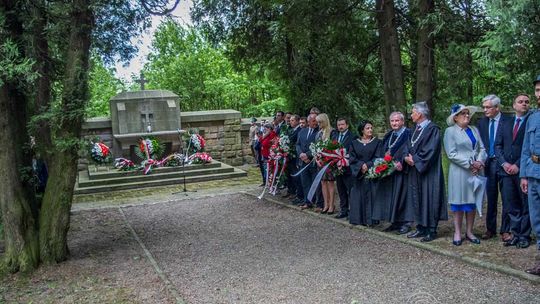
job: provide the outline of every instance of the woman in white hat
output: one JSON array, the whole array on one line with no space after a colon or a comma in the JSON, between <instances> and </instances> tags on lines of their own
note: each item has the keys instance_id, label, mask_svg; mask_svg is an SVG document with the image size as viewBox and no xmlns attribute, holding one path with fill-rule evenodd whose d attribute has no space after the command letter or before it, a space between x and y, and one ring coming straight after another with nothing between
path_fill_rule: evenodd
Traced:
<instances>
[{"instance_id":1,"label":"woman in white hat","mask_svg":"<svg viewBox=\"0 0 540 304\"><path fill-rule=\"evenodd\" d=\"M453 239L453 244L457 246L462 244L461 228L464 214L466 215L466 239L475 244L480 244L480 240L473 234L473 228L476 211L475 196L473 189L473 185L468 181L469 177L483 174L484 163L487 157L486 152L478 131L474 126L469 126L472 115L476 112L476 107L466 106L460 104L456 104L451 107L451 113L447 120L448 127L445 131L444 138L444 148L450 162L448 182L448 200L451 210L454 214L454 225L455 229Z\"/></svg>"}]
</instances>

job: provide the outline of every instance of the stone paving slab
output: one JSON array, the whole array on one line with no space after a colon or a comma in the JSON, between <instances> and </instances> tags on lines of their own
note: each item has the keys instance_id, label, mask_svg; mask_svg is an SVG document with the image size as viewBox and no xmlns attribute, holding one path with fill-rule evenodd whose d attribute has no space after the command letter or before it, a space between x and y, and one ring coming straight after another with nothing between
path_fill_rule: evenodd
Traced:
<instances>
[{"instance_id":1,"label":"stone paving slab","mask_svg":"<svg viewBox=\"0 0 540 304\"><path fill-rule=\"evenodd\" d=\"M414 247L309 215L243 194L225 194L205 198L180 200L159 204L134 206L122 208L129 223L153 256L164 273L187 303L482 303L538 303L540 292L536 286L529 282L473 266Z\"/></svg>"}]
</instances>

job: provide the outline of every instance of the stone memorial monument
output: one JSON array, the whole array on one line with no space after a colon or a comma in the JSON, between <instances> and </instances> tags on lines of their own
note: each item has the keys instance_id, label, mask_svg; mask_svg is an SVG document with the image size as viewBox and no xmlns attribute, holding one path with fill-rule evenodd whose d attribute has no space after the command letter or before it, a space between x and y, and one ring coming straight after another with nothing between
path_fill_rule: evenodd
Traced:
<instances>
[{"instance_id":1,"label":"stone memorial monument","mask_svg":"<svg viewBox=\"0 0 540 304\"><path fill-rule=\"evenodd\" d=\"M112 131L113 153L116 156L120 156L132 159L136 158L134 151L140 137L154 136L160 143L165 144L165 156L172 151L177 151L181 145L180 136L181 123L179 97L175 94L166 90L143 90L139 91L123 92L110 99L110 107Z\"/></svg>"}]
</instances>

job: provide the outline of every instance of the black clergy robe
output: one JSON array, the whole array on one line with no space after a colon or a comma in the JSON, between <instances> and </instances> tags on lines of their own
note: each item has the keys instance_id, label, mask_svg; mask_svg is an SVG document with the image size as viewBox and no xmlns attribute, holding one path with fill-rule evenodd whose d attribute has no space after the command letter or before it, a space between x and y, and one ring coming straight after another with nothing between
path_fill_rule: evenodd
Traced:
<instances>
[{"instance_id":1,"label":"black clergy robe","mask_svg":"<svg viewBox=\"0 0 540 304\"><path fill-rule=\"evenodd\" d=\"M411 204L407 204L407 187L405 175L405 170L400 171L395 170L391 175L374 182L373 209L373 219L387 221L394 224L400 224L414 221L414 210ZM388 132L384 137L380 148L379 155L384 155L388 153L392 156L393 160L401 163L404 169L406 169L407 164L403 161L407 151L407 144L410 138L410 130L406 128L398 138L392 137L393 131Z\"/></svg>"},{"instance_id":2,"label":"black clergy robe","mask_svg":"<svg viewBox=\"0 0 540 304\"><path fill-rule=\"evenodd\" d=\"M410 204L414 209L416 226L418 230L426 228L435 233L439 220L448 220L447 204L445 194L445 186L442 165L441 145L440 128L431 121L422 132L416 131L411 133L411 137L407 144L407 151L413 156L414 164L412 167L405 163L405 167L407 167L407 183L408 187L407 196L407 204Z\"/></svg>"},{"instance_id":3,"label":"black clergy robe","mask_svg":"<svg viewBox=\"0 0 540 304\"><path fill-rule=\"evenodd\" d=\"M364 144L358 139L352 141L349 152L351 173L353 180L353 185L349 197L349 223L356 225L373 225L372 214L372 181L365 178L361 170L363 164L366 164L368 168L372 167L375 159L383 156L379 155L381 140L375 138L370 143Z\"/></svg>"}]
</instances>

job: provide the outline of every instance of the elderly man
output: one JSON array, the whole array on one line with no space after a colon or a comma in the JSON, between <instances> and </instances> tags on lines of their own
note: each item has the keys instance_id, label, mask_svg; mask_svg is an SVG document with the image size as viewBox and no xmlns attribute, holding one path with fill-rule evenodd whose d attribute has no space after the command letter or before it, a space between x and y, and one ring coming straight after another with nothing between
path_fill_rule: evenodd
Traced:
<instances>
[{"instance_id":1,"label":"elderly man","mask_svg":"<svg viewBox=\"0 0 540 304\"><path fill-rule=\"evenodd\" d=\"M520 171L519 175L521 179L521 190L528 195L528 203L531 225L537 236L537 246L540 251L540 162L540 111L536 111L530 115L525 128L525 136L523 144L520 162ZM540 109L540 74L533 83L537 105ZM531 274L540 275L540 263L538 260L536 265L525 271ZM537 259L540 260L540 252L537 255Z\"/></svg>"},{"instance_id":2,"label":"elderly man","mask_svg":"<svg viewBox=\"0 0 540 304\"><path fill-rule=\"evenodd\" d=\"M309 148L310 144L314 142L318 131L318 124L316 119L317 115L315 114L310 114L307 118L307 127L299 131L296 146L296 152L297 156L300 161L300 170L307 166L310 166L301 172L300 176L304 195L304 202L300 207L303 209L312 208L312 202L308 200L307 195L317 173L315 162L312 162L313 156Z\"/></svg>"},{"instance_id":3,"label":"elderly man","mask_svg":"<svg viewBox=\"0 0 540 304\"><path fill-rule=\"evenodd\" d=\"M495 142L500 126L509 119L500 112L500 98L495 95L487 95L482 101L485 117L478 121L478 129L488 155L485 165L485 175L487 178L486 192L487 200L487 213L485 217L486 225L486 231L482 237L484 239L489 239L497 235L497 212L498 198L500 183L500 179L497 173L499 169L497 162L497 157L495 151ZM508 214L503 205L500 233L502 242L506 242L511 239Z\"/></svg>"},{"instance_id":4,"label":"elderly man","mask_svg":"<svg viewBox=\"0 0 540 304\"><path fill-rule=\"evenodd\" d=\"M507 212L507 216L509 220L509 228L513 238L505 242L504 246L515 246L518 248L525 248L529 247L531 230L527 199L526 195L521 191L520 186L519 171L521 154L529 108L529 98L527 94L521 93L514 98L513 105L515 112L514 117L501 124L500 132L496 135L495 150L498 168L498 173L501 183L501 193L503 208Z\"/></svg>"},{"instance_id":5,"label":"elderly man","mask_svg":"<svg viewBox=\"0 0 540 304\"><path fill-rule=\"evenodd\" d=\"M411 224L414 220L414 210L411 204L407 204L407 187L405 175L403 168L404 157L406 156L407 148L407 144L410 138L410 130L405 127L404 115L400 112L392 112L389 117L391 129L384 137L381 147L380 155L390 155L395 163L397 170L390 176L377 181L375 192L378 202L373 208L373 218L376 220L385 220L392 224L384 230L387 232L394 231L398 231L398 234L407 234L410 230Z\"/></svg>"},{"instance_id":6,"label":"elderly man","mask_svg":"<svg viewBox=\"0 0 540 304\"><path fill-rule=\"evenodd\" d=\"M440 128L429 119L429 109L426 102L418 102L413 105L411 118L415 125L410 138L407 143L407 153L404 160L408 166L405 170L408 170L407 179L408 190L407 193L407 204L410 204L414 209L416 226L416 230L406 236L409 238L417 238L421 237L421 242L429 242L433 240L437 237L437 228L439 220L448 220L447 204L445 197L445 186L442 168L441 153L441 145Z\"/></svg>"},{"instance_id":7,"label":"elderly man","mask_svg":"<svg viewBox=\"0 0 540 304\"><path fill-rule=\"evenodd\" d=\"M342 175L336 176L336 182L339 196L340 200L340 212L336 216L336 218L345 218L348 216L349 208L349 203L348 201L350 190L352 187L352 182L351 171L349 167L346 167ZM350 148L351 142L358 137L349 131L349 126L347 120L344 118L339 118L337 121L337 129L339 132L338 134L337 131L331 139L336 140L341 143L348 153Z\"/></svg>"}]
</instances>

